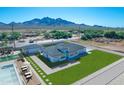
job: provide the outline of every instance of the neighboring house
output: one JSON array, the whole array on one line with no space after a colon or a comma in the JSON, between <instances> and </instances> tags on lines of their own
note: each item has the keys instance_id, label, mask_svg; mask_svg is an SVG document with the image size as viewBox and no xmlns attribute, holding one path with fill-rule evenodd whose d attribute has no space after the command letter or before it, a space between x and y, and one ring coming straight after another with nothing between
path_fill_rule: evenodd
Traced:
<instances>
[{"instance_id":1,"label":"neighboring house","mask_svg":"<svg viewBox=\"0 0 124 93\"><path fill-rule=\"evenodd\" d=\"M27 55L32 55L37 53L41 53L43 49L42 48L40 45L35 44L31 44L31 45L24 46L21 48L22 52L23 53Z\"/></svg>"},{"instance_id":2,"label":"neighboring house","mask_svg":"<svg viewBox=\"0 0 124 93\"><path fill-rule=\"evenodd\" d=\"M34 37L39 35L35 32L26 32L21 35L24 37Z\"/></svg>"},{"instance_id":3,"label":"neighboring house","mask_svg":"<svg viewBox=\"0 0 124 93\"><path fill-rule=\"evenodd\" d=\"M50 60L52 62L57 62L67 60L73 60L80 57L81 56L86 54L86 48L80 45L74 44L75 43L70 43L60 42L62 43L57 43L57 44L46 47L43 48L43 56Z\"/></svg>"}]
</instances>

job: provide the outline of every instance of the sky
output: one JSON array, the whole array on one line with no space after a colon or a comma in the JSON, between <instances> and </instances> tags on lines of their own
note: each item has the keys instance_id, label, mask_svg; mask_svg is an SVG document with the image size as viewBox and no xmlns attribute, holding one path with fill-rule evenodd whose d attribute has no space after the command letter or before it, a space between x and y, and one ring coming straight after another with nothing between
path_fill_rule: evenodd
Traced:
<instances>
[{"instance_id":1,"label":"sky","mask_svg":"<svg viewBox=\"0 0 124 93\"><path fill-rule=\"evenodd\" d=\"M124 27L124 7L0 7L0 22L8 23L13 22L22 22L30 20L36 18L40 18L40 19L44 17L59 18L60 18L77 23L81 24L83 23L89 25L97 25L113 27Z\"/></svg>"}]
</instances>

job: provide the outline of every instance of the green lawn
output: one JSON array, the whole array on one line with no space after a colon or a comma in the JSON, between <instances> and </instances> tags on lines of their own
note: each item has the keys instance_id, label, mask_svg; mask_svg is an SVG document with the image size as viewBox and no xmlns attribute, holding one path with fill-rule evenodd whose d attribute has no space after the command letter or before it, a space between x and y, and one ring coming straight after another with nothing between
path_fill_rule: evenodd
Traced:
<instances>
[{"instance_id":1,"label":"green lawn","mask_svg":"<svg viewBox=\"0 0 124 93\"><path fill-rule=\"evenodd\" d=\"M67 64L69 62L67 61L63 61L55 62L51 62L42 55L40 54L36 54L37 57L44 62L47 66L51 68L56 67L60 65Z\"/></svg>"},{"instance_id":2,"label":"green lawn","mask_svg":"<svg viewBox=\"0 0 124 93\"><path fill-rule=\"evenodd\" d=\"M90 54L81 58L80 58L79 62L80 60L80 64L77 65L70 68L68 68L64 70L54 73L50 75L48 75L49 78L53 84L69 84L73 83L78 80L79 80L88 75L108 65L120 59L121 57L121 56L113 54L100 51L96 50L94 50L93 49L92 54Z\"/></svg>"},{"instance_id":3,"label":"green lawn","mask_svg":"<svg viewBox=\"0 0 124 93\"><path fill-rule=\"evenodd\" d=\"M79 58L80 64L74 66L60 71L49 75L47 75L47 77L52 83L53 84L58 85L62 85L71 84L77 81L78 80L79 80L100 69L118 60L123 57L121 57L121 56L105 52L97 50L93 50L91 54L85 56L80 58L80 60Z\"/></svg>"}]
</instances>

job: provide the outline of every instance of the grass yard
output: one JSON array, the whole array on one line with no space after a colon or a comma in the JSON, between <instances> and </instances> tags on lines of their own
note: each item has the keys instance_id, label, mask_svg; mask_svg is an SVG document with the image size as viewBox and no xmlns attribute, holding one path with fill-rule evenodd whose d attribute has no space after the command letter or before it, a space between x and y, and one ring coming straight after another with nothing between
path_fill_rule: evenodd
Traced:
<instances>
[{"instance_id":1,"label":"grass yard","mask_svg":"<svg viewBox=\"0 0 124 93\"><path fill-rule=\"evenodd\" d=\"M36 54L37 57L45 63L48 67L53 68L60 65L67 64L69 62L67 61L55 62L53 63L51 62L46 58L42 55L40 54Z\"/></svg>"},{"instance_id":2,"label":"grass yard","mask_svg":"<svg viewBox=\"0 0 124 93\"><path fill-rule=\"evenodd\" d=\"M64 70L54 73L50 75L48 75L48 77L51 81L52 82L54 83L52 84L71 84L78 80L79 80L90 74L91 74L96 71L116 61L120 59L121 58L122 58L121 56L105 52L96 50L94 50L93 49L92 54L90 54L79 59L80 63L80 64L77 65L70 68L68 68Z\"/></svg>"},{"instance_id":3,"label":"grass yard","mask_svg":"<svg viewBox=\"0 0 124 93\"><path fill-rule=\"evenodd\" d=\"M47 77L50 81L51 82L53 83L51 84L58 85L64 85L71 84L89 75L102 68L110 64L111 64L116 61L120 59L121 58L123 57L118 55L117 55L101 51L97 50L93 50L91 54L84 56L79 59L80 63L80 64L74 66L63 70L57 72L49 75L46 75ZM44 71L43 73L45 74Z\"/></svg>"}]
</instances>

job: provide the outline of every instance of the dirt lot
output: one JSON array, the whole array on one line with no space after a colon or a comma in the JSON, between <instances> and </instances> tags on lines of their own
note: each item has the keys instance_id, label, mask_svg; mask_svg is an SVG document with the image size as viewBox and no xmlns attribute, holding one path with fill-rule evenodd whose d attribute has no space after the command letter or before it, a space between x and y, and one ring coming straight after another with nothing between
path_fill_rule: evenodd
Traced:
<instances>
[{"instance_id":1,"label":"dirt lot","mask_svg":"<svg viewBox=\"0 0 124 93\"><path fill-rule=\"evenodd\" d=\"M76 42L82 44L80 43L85 44L95 46L107 49L112 50L113 50L124 53L124 40L117 42L113 42L115 41L107 43L102 43L90 40L86 41L80 40L73 40L73 42Z\"/></svg>"},{"instance_id":2,"label":"dirt lot","mask_svg":"<svg viewBox=\"0 0 124 93\"><path fill-rule=\"evenodd\" d=\"M34 32L37 31L35 32L40 31L38 32L46 31L46 29L14 29L14 32L32 32L32 31ZM0 32L12 32L12 30L11 29L7 30L1 30L0 28Z\"/></svg>"}]
</instances>

